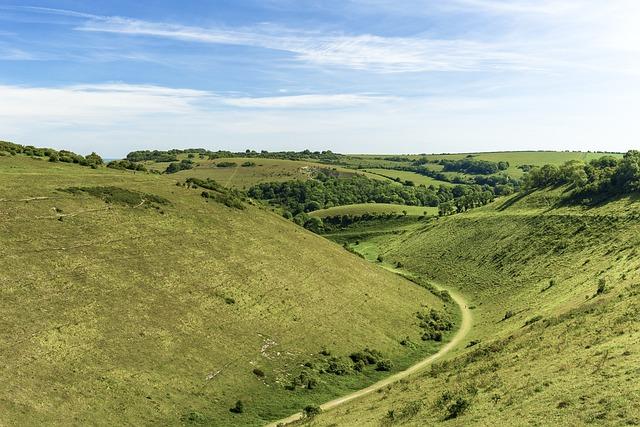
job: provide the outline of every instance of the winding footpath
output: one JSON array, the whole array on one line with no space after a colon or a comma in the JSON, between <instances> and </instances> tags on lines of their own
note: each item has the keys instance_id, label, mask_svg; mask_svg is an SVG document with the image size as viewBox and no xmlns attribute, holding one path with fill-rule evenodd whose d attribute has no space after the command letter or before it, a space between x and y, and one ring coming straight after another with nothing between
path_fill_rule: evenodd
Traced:
<instances>
[{"instance_id":1,"label":"winding footpath","mask_svg":"<svg viewBox=\"0 0 640 427\"><path fill-rule=\"evenodd\" d=\"M436 287L440 289L446 289L449 293L454 301L459 307L461 312L461 321L460 328L451 340L447 343L437 352L433 354L404 370L379 381L365 388L335 399L320 405L322 412L328 411L346 403L372 393L389 385L397 382L405 378L422 370L447 354L459 345L465 338L471 329L472 323L472 314L465 299L458 293L448 289L437 286ZM304 415L301 411L286 418L268 424L267 427L274 427L286 425L303 419Z\"/></svg>"}]
</instances>

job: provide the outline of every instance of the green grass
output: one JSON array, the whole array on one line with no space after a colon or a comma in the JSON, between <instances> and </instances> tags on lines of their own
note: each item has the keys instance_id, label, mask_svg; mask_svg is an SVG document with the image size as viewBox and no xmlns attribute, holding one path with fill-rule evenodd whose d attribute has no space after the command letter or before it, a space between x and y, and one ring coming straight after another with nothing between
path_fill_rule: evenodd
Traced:
<instances>
[{"instance_id":1,"label":"green grass","mask_svg":"<svg viewBox=\"0 0 640 427\"><path fill-rule=\"evenodd\" d=\"M387 374L369 369L365 374L343 376L319 373L317 389L288 391L284 386L301 371L304 361L322 359L318 352L325 347L340 357L370 346L393 360L396 371L437 350L433 342L421 342L415 314L424 305L443 309L443 302L428 291L370 263L272 213L249 204L241 211L202 197L201 190L175 185L191 174L165 175L147 174L40 161L20 156L0 156L0 377L0 410L2 422L11 425L144 425L171 425L201 422L211 425L258 425L367 385ZM406 335L419 344L414 350L399 344ZM245 411L237 415L229 411L241 399ZM257 367L266 374L262 378L253 373Z\"/></svg>"},{"instance_id":2,"label":"green grass","mask_svg":"<svg viewBox=\"0 0 640 427\"><path fill-rule=\"evenodd\" d=\"M389 178L393 180L397 178L403 181L412 181L416 185L423 185L428 186L432 185L437 187L441 185L448 186L452 186L453 184L445 181L441 181L430 177L412 172L387 169L377 169L363 169L367 172ZM429 165L432 166L440 166L438 165Z\"/></svg>"},{"instance_id":3,"label":"green grass","mask_svg":"<svg viewBox=\"0 0 640 427\"><path fill-rule=\"evenodd\" d=\"M171 175L175 178L184 178L193 177L203 179L210 178L215 180L224 186L240 189L247 189L254 185L264 182L280 182L292 180L306 180L313 176L314 171L325 169L334 170L342 176L351 176L359 172L349 169L311 162L274 159L248 158L227 158L211 160L194 158L195 168L188 170L184 170ZM149 169L164 171L169 163L145 162L145 166ZM224 162L235 163L236 167L218 167L217 165ZM360 173L373 179L384 180L385 178L371 174ZM256 165L245 167L241 165L246 162L250 162ZM186 154L179 158L186 158Z\"/></svg>"},{"instance_id":4,"label":"green grass","mask_svg":"<svg viewBox=\"0 0 640 427\"><path fill-rule=\"evenodd\" d=\"M408 216L432 216L438 214L438 209L433 207L415 206L393 204L377 203L365 203L358 204L338 206L315 211L308 215L322 218L345 215L360 216L366 214L394 214L403 215L405 211Z\"/></svg>"},{"instance_id":5,"label":"green grass","mask_svg":"<svg viewBox=\"0 0 640 427\"><path fill-rule=\"evenodd\" d=\"M355 228L330 237L359 251L373 262L380 254L387 263L400 262L408 272L459 289L472 306L475 322L466 348L459 348L449 359L403 384L398 384L381 394L369 396L317 417L312 425L391 425L402 422L411 425L434 425L443 422L456 399L469 407L456 418L446 421L446 425L634 425L640 422L640 372L635 368L640 362L640 237L640 217L637 213L638 205L634 198L623 198L595 208L559 207L557 203L564 188L505 199L468 213L406 224L397 233L387 227L377 233L358 224ZM597 289L603 282L605 291L599 294Z\"/></svg>"},{"instance_id":6,"label":"green grass","mask_svg":"<svg viewBox=\"0 0 640 427\"><path fill-rule=\"evenodd\" d=\"M545 164L550 164L559 165L571 160L576 160L589 161L607 155L612 155L616 157L621 157L622 153L589 152L549 151L513 151L509 152L491 152L448 154L430 154L426 155L427 159L436 160L445 159L454 160L461 159L469 155L473 156L479 160L484 160L496 162L502 161L506 161L510 163L510 168L506 171L509 175L517 178L523 176L523 171L517 167L523 165L543 166ZM368 169L371 169L382 166L388 167L396 165L410 165L410 162L393 162L378 158L384 158L384 155L353 155L346 159L346 163L353 166L360 165ZM419 155L400 155L412 159L417 159L425 156ZM440 170L442 166L432 164L427 166L436 170Z\"/></svg>"}]
</instances>

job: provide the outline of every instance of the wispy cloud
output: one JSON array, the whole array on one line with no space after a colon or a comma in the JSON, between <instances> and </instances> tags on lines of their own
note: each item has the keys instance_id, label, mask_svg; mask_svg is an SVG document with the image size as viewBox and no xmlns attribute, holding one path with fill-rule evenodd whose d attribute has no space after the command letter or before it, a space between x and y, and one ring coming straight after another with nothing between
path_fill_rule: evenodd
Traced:
<instances>
[{"instance_id":1,"label":"wispy cloud","mask_svg":"<svg viewBox=\"0 0 640 427\"><path fill-rule=\"evenodd\" d=\"M450 71L476 71L490 69L539 69L540 59L518 53L516 47L468 40L449 40L420 37L383 37L369 34L355 35L326 34L265 26L235 30L219 28L206 28L150 22L117 17L105 17L86 22L76 29L82 31L101 32L164 38L204 43L236 45L263 48L293 53L295 59L314 65L340 67L389 73L399 72Z\"/></svg>"},{"instance_id":2,"label":"wispy cloud","mask_svg":"<svg viewBox=\"0 0 640 427\"><path fill-rule=\"evenodd\" d=\"M66 10L36 7L13 7L26 12L63 16L81 20L75 27L76 31L142 36L208 44L241 46L286 52L290 54L292 60L313 66L339 68L385 73L445 71L522 70L540 70L544 58L532 56L531 52L523 53L522 47L513 43L487 42L465 39L441 39L419 35L408 37L389 37L371 34L348 34L332 32L310 31L271 25L262 25L240 28L210 27L199 27L141 20L115 16L102 16Z\"/></svg>"},{"instance_id":3,"label":"wispy cloud","mask_svg":"<svg viewBox=\"0 0 640 427\"><path fill-rule=\"evenodd\" d=\"M274 97L253 97L225 98L223 102L228 105L237 107L258 108L276 108L280 109L293 108L320 108L324 109L329 108L344 108L360 106L368 104L390 102L398 98L363 94L312 94L310 95L278 96Z\"/></svg>"}]
</instances>

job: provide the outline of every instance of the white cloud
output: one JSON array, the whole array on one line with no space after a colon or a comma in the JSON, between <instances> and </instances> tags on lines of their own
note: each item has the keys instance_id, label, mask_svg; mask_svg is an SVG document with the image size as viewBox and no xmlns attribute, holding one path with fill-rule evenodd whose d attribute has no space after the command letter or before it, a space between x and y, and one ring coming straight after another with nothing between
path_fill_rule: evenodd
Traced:
<instances>
[{"instance_id":1,"label":"white cloud","mask_svg":"<svg viewBox=\"0 0 640 427\"><path fill-rule=\"evenodd\" d=\"M203 28L151 22L115 17L107 17L88 21L77 28L82 31L101 32L165 38L204 43L238 45L291 52L297 60L312 64L384 72L463 71L475 71L489 69L520 69L539 68L540 59L519 53L511 46L465 40L444 40L421 37L384 37L372 35L351 35L325 34L265 26L236 30L217 28Z\"/></svg>"},{"instance_id":2,"label":"white cloud","mask_svg":"<svg viewBox=\"0 0 640 427\"><path fill-rule=\"evenodd\" d=\"M375 103L380 103L393 100L395 98L362 94L330 94L324 95L312 94L310 95L280 96L270 97L226 98L223 102L228 105L237 107L260 108L277 108L281 109L288 108L345 108L365 105Z\"/></svg>"},{"instance_id":3,"label":"white cloud","mask_svg":"<svg viewBox=\"0 0 640 427\"><path fill-rule=\"evenodd\" d=\"M2 138L26 144L70 149L83 153L95 150L108 157L121 156L132 149L151 148L163 149L192 146L201 146L213 149L330 149L341 152L430 152L511 149L593 149L624 150L633 147L640 136L640 126L633 115L640 106L637 90L613 96L607 93L587 93L569 97L564 94L518 96L494 98L450 96L406 98L389 98L366 94L308 95L259 98L233 98L202 91L151 86L111 84L45 88L0 86L0 134Z\"/></svg>"}]
</instances>

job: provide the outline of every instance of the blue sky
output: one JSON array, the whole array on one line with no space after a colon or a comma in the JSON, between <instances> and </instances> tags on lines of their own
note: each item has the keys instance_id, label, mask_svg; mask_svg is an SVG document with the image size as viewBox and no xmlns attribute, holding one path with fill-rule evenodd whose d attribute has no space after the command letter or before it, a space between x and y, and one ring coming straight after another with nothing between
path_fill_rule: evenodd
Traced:
<instances>
[{"instance_id":1,"label":"blue sky","mask_svg":"<svg viewBox=\"0 0 640 427\"><path fill-rule=\"evenodd\" d=\"M639 147L640 122L637 118L640 90L640 3L634 0L327 0L104 1L0 1L0 138L25 144L66 148L83 153L94 151L116 158L133 149L191 147L239 150L248 148L274 150L329 149L341 152L407 153L537 149L621 151Z\"/></svg>"}]
</instances>

